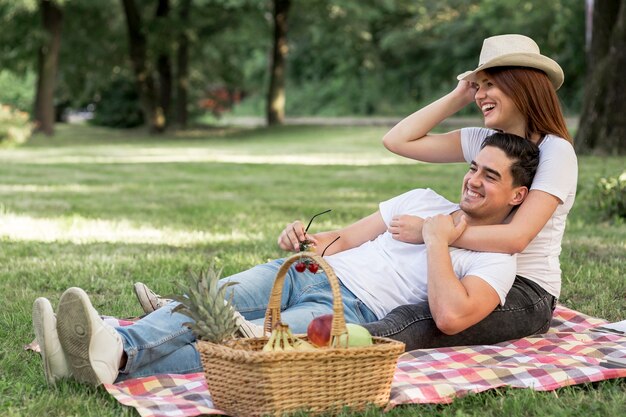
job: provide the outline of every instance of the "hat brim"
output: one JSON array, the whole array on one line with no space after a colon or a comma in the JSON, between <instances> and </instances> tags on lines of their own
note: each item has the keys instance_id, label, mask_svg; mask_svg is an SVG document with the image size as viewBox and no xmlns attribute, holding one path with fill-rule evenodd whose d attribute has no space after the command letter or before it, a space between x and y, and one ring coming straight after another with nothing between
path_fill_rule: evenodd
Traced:
<instances>
[{"instance_id":1,"label":"hat brim","mask_svg":"<svg viewBox=\"0 0 626 417\"><path fill-rule=\"evenodd\" d=\"M513 53L499 56L481 65L473 71L467 71L457 76L458 80L474 81L477 73L488 68L508 66L527 67L538 69L546 73L555 89L558 90L563 83L564 79L564 75L563 71L557 62L545 56L539 54L525 53Z\"/></svg>"}]
</instances>

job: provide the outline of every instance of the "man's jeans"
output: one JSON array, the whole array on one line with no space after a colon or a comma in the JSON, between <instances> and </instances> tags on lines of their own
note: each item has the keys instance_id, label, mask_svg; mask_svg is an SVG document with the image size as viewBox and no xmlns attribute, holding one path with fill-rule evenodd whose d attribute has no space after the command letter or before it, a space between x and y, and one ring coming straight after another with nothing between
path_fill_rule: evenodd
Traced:
<instances>
[{"instance_id":1,"label":"man's jeans","mask_svg":"<svg viewBox=\"0 0 626 417\"><path fill-rule=\"evenodd\" d=\"M163 373L181 373L202 372L202 367L199 354L195 347L195 338L191 331L182 324L193 320L189 317L170 311L178 304L170 303L143 318L131 326L115 328L124 340L124 350L128 357L127 364L118 377L117 382L127 379ZM288 324L294 333L306 333L308 324L313 318L333 311L332 291L325 273L321 269L315 274L309 272L299 273L292 267L288 271L284 281L281 305L281 321ZM250 269L222 280L222 282L236 281L237 284L229 287L226 293L232 292L234 307L247 319L262 326L271 290L277 273L285 259L279 259ZM362 324L376 320L374 313L357 298L344 285L340 286L346 322Z\"/></svg>"},{"instance_id":2,"label":"man's jeans","mask_svg":"<svg viewBox=\"0 0 626 417\"><path fill-rule=\"evenodd\" d=\"M387 337L404 342L407 350L448 346L454 346L492 344L546 332L549 328L553 312L556 305L556 299L537 284L525 278L517 276L512 288L508 294L504 306L500 305L488 316L480 322L469 328L455 335L446 335L437 328L433 319L427 302L397 307L381 320L363 325L375 336Z\"/></svg>"}]
</instances>

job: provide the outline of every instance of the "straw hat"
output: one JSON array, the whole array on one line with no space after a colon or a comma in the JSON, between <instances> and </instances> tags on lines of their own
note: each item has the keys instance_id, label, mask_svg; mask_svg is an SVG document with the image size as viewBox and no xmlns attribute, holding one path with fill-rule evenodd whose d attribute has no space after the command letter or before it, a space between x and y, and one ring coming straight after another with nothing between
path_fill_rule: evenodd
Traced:
<instances>
[{"instance_id":1,"label":"straw hat","mask_svg":"<svg viewBox=\"0 0 626 417\"><path fill-rule=\"evenodd\" d=\"M546 73L555 88L558 89L562 84L564 80L564 74L558 63L551 59L541 54L538 45L530 38L522 35L514 34L509 34L490 37L484 40L479 59L479 65L475 70L465 72L457 76L457 80L465 80L472 81L478 72L488 68L504 66L511 66L528 67L538 69Z\"/></svg>"}]
</instances>

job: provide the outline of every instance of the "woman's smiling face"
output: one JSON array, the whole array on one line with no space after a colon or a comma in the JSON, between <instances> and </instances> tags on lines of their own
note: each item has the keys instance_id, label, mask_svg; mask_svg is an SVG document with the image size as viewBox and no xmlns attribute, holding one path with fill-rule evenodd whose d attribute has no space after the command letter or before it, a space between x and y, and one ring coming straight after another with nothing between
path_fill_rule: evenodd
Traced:
<instances>
[{"instance_id":1,"label":"woman's smiling face","mask_svg":"<svg viewBox=\"0 0 626 417\"><path fill-rule=\"evenodd\" d=\"M504 93L483 70L476 75L475 81L471 84L476 88L475 101L478 107L483 114L485 127L515 134L524 137L526 132L526 118L519 110L511 98Z\"/></svg>"}]
</instances>

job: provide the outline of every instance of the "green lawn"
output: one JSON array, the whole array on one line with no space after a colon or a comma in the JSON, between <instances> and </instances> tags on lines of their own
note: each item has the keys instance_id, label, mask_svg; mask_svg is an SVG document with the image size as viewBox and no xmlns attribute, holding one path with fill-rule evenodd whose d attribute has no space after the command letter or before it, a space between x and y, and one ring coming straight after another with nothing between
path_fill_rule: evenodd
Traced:
<instances>
[{"instance_id":1,"label":"green lawn","mask_svg":"<svg viewBox=\"0 0 626 417\"><path fill-rule=\"evenodd\" d=\"M69 286L84 287L101 313L129 317L140 313L131 291L133 281L144 281L161 293L170 293L188 268L198 269L214 261L227 275L282 255L274 242L285 224L295 219L307 220L311 215L329 208L334 211L315 220L312 231L343 226L376 210L378 202L412 188L428 186L455 200L466 165L421 165L389 154L380 143L384 127L288 127L277 129L238 130L231 128L206 129L154 138L139 132L116 131L80 126L60 126L55 138L36 137L25 147L0 151L0 416L136 416L134 409L123 407L105 392L67 381L50 390L43 381L40 357L21 348L32 340L31 307L36 296L47 296L55 306L61 293ZM579 159L580 170L578 198L569 220L562 253L563 287L561 303L590 315L616 320L626 318L626 223L602 222L594 211L591 190L599 177L620 174L626 159L584 157ZM613 416L626 415L626 381L622 379L540 393L528 390L503 389L466 397L446 406L412 406L395 408L389 415L462 416Z\"/></svg>"}]
</instances>

